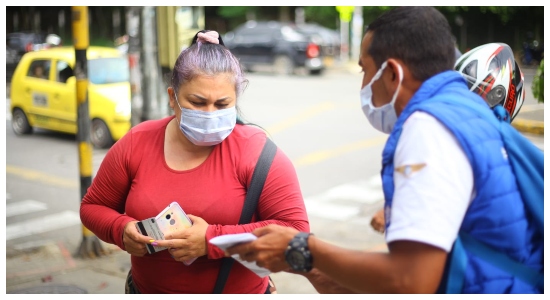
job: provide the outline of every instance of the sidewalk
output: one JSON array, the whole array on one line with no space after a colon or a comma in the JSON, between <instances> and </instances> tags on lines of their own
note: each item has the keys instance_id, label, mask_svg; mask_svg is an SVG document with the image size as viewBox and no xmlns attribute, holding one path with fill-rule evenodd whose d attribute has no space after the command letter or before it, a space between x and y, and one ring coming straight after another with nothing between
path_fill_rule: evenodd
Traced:
<instances>
[{"instance_id":1,"label":"sidewalk","mask_svg":"<svg viewBox=\"0 0 550 300\"><path fill-rule=\"evenodd\" d=\"M8 254L6 261L6 294L124 294L125 277L130 269L130 255L111 245L105 244L105 249L109 249L110 254L97 258L82 259L76 258L67 250L68 246L58 242L41 246L35 249L29 249L17 254ZM275 283L280 294L318 294L305 277L284 272L280 272L270 275ZM386 248L381 246L371 251L386 251Z\"/></svg>"},{"instance_id":2,"label":"sidewalk","mask_svg":"<svg viewBox=\"0 0 550 300\"><path fill-rule=\"evenodd\" d=\"M130 258L129 254L115 246L103 243L105 251L109 254L96 258L78 258L67 249L78 249L77 245L69 245L59 241L27 248L13 253L6 253L6 294L124 294L124 288L126 276L130 268Z\"/></svg>"},{"instance_id":3,"label":"sidewalk","mask_svg":"<svg viewBox=\"0 0 550 300\"><path fill-rule=\"evenodd\" d=\"M81 259L74 256L68 249L78 249L77 245L67 245L62 242L53 242L35 247L30 247L17 253L7 253L6 264L6 294L124 294L124 287L127 274L130 269L130 258L129 254L115 246L103 243L109 254L96 258ZM277 287L278 293L283 294L317 294L317 292L305 277L284 272L280 272L270 275ZM385 245L380 245L368 251L381 252L387 251Z\"/></svg>"}]
</instances>

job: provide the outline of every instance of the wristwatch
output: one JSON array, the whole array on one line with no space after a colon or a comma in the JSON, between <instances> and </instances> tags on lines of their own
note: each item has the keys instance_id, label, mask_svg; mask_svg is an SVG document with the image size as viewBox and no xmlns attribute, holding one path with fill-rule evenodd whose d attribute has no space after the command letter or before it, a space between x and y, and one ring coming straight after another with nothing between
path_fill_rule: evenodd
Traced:
<instances>
[{"instance_id":1,"label":"wristwatch","mask_svg":"<svg viewBox=\"0 0 550 300\"><path fill-rule=\"evenodd\" d=\"M313 233L299 232L289 243L285 252L286 261L290 266L292 270L302 272L309 272L312 268L312 263L313 259L308 246L308 237Z\"/></svg>"}]
</instances>

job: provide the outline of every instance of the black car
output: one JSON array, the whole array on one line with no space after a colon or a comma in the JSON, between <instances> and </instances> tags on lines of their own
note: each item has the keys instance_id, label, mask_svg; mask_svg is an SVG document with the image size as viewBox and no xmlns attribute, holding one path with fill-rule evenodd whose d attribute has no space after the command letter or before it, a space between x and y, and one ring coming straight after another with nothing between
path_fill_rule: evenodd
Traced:
<instances>
[{"instance_id":1,"label":"black car","mask_svg":"<svg viewBox=\"0 0 550 300\"><path fill-rule=\"evenodd\" d=\"M293 24L289 23L274 21L249 21L239 26L234 30L227 33L223 38L225 44L240 61L243 66L248 70L252 70L257 67L268 66L277 74L294 74L299 68L303 68L311 74L320 74L324 69L324 67L319 45L315 43L307 36L298 32Z\"/></svg>"},{"instance_id":2,"label":"black car","mask_svg":"<svg viewBox=\"0 0 550 300\"><path fill-rule=\"evenodd\" d=\"M326 48L327 49L322 51L331 56L336 56L340 54L340 36L339 32L333 29L330 29L315 23L304 23L296 25L296 30L301 33L308 36L317 43Z\"/></svg>"},{"instance_id":3,"label":"black car","mask_svg":"<svg viewBox=\"0 0 550 300\"><path fill-rule=\"evenodd\" d=\"M325 27L315 23L305 23L301 24L297 24L296 29L299 32L309 37L311 41L312 41L320 46L321 55L323 58L323 63L325 67L331 67L335 62L335 60L339 60L340 54L340 35L338 31L331 29Z\"/></svg>"},{"instance_id":4,"label":"black car","mask_svg":"<svg viewBox=\"0 0 550 300\"><path fill-rule=\"evenodd\" d=\"M10 81L14 70L22 56L27 52L36 50L46 43L46 34L39 32L15 32L13 33L8 33L6 36L7 41L6 48L6 71L7 81Z\"/></svg>"}]
</instances>

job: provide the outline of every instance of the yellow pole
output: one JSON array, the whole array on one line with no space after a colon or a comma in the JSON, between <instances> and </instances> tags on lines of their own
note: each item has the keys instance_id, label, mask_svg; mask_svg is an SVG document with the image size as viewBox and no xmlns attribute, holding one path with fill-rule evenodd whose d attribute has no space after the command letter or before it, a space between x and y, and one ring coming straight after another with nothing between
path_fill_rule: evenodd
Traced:
<instances>
[{"instance_id":1,"label":"yellow pole","mask_svg":"<svg viewBox=\"0 0 550 300\"><path fill-rule=\"evenodd\" d=\"M92 157L93 147L91 143L91 123L89 115L88 92L87 50L89 45L89 31L88 10L88 6L72 6L72 22L73 36L75 51L75 66L77 113L77 139L79 155L80 185L80 191L81 201L92 182ZM95 257L104 254L100 241L93 233L82 225L83 238L79 251L77 255L83 257Z\"/></svg>"}]
</instances>

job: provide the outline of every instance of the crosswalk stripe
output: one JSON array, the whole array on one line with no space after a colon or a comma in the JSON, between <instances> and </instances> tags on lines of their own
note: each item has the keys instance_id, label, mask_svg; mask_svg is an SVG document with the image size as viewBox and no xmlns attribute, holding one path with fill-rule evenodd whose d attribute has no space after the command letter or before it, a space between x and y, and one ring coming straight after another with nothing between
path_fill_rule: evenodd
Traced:
<instances>
[{"instance_id":1,"label":"crosswalk stripe","mask_svg":"<svg viewBox=\"0 0 550 300\"><path fill-rule=\"evenodd\" d=\"M326 219L337 221L354 221L364 223L370 222L369 218L361 215L361 210L364 205L371 205L383 201L384 197L382 189L382 183L379 174L369 178L353 182L340 185L329 189L324 192L304 199L308 215L314 217L320 217Z\"/></svg>"},{"instance_id":2,"label":"crosswalk stripe","mask_svg":"<svg viewBox=\"0 0 550 300\"><path fill-rule=\"evenodd\" d=\"M6 204L6 217L9 217L26 213L30 213L45 210L47 209L47 204L30 199Z\"/></svg>"},{"instance_id":3,"label":"crosswalk stripe","mask_svg":"<svg viewBox=\"0 0 550 300\"><path fill-rule=\"evenodd\" d=\"M23 221L11 224L6 226L6 239L9 240L32 235L76 225L81 223L80 217L78 213L71 211L62 211L64 212L49 215L42 217Z\"/></svg>"},{"instance_id":4,"label":"crosswalk stripe","mask_svg":"<svg viewBox=\"0 0 550 300\"><path fill-rule=\"evenodd\" d=\"M319 195L315 197L317 199L321 201L331 201L343 199L347 201L353 201L359 203L364 203L368 204L377 202L383 199L383 192L380 187L374 188L369 186L367 181L359 181L361 182L356 182L342 185L334 187Z\"/></svg>"},{"instance_id":5,"label":"crosswalk stripe","mask_svg":"<svg viewBox=\"0 0 550 300\"><path fill-rule=\"evenodd\" d=\"M316 201L312 201L304 200L308 216L320 217L332 220L339 221L345 221L359 213L359 207L348 206L339 204L334 204Z\"/></svg>"}]
</instances>

